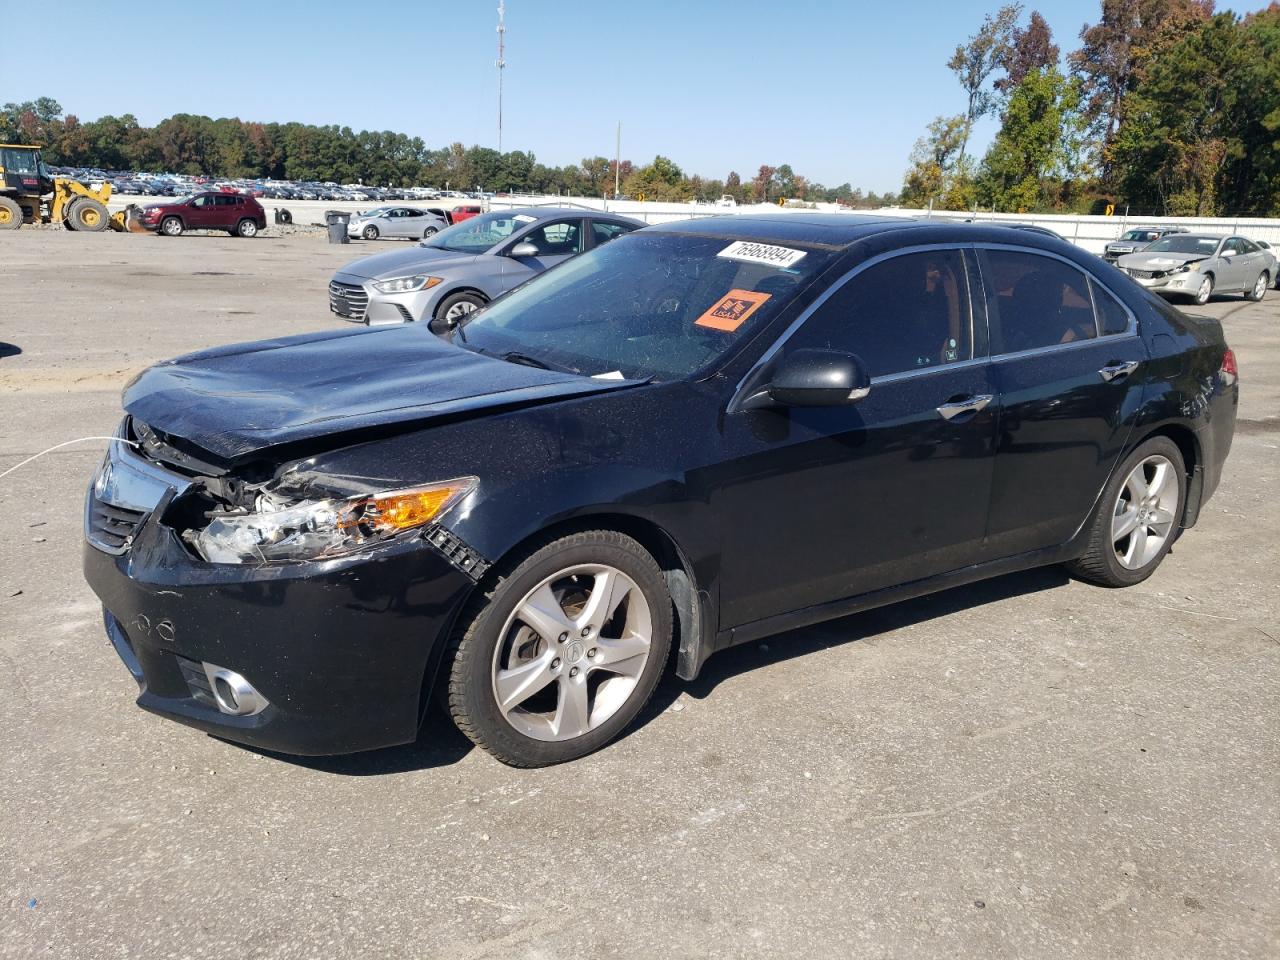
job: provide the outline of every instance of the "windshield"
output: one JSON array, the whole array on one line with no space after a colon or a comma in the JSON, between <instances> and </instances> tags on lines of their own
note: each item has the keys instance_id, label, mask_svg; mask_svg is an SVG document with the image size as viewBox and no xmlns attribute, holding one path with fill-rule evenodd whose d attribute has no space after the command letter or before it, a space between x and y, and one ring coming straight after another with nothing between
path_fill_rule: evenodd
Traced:
<instances>
[{"instance_id":1,"label":"windshield","mask_svg":"<svg viewBox=\"0 0 1280 960\"><path fill-rule=\"evenodd\" d=\"M1221 238L1212 236L1196 236L1184 234L1167 236L1148 246L1144 252L1154 252L1195 253L1210 255L1216 250Z\"/></svg>"},{"instance_id":2,"label":"windshield","mask_svg":"<svg viewBox=\"0 0 1280 960\"><path fill-rule=\"evenodd\" d=\"M726 239L655 233L635 233L606 244L549 271L472 316L453 337L458 345L496 356L523 355L548 366L586 375L668 380L690 377L746 340L771 319L827 265L833 252L736 243ZM744 246L782 254L783 267L734 254Z\"/></svg>"},{"instance_id":3,"label":"windshield","mask_svg":"<svg viewBox=\"0 0 1280 960\"><path fill-rule=\"evenodd\" d=\"M1155 232L1144 230L1130 230L1121 237L1122 240L1131 241L1150 241L1156 238Z\"/></svg>"},{"instance_id":4,"label":"windshield","mask_svg":"<svg viewBox=\"0 0 1280 960\"><path fill-rule=\"evenodd\" d=\"M420 245L454 252L479 254L502 242L517 230L537 219L527 214L512 215L509 211L475 216L442 231Z\"/></svg>"},{"instance_id":5,"label":"windshield","mask_svg":"<svg viewBox=\"0 0 1280 960\"><path fill-rule=\"evenodd\" d=\"M38 154L34 150L15 148L0 149L0 165L10 172L21 174L36 175L38 171Z\"/></svg>"}]
</instances>

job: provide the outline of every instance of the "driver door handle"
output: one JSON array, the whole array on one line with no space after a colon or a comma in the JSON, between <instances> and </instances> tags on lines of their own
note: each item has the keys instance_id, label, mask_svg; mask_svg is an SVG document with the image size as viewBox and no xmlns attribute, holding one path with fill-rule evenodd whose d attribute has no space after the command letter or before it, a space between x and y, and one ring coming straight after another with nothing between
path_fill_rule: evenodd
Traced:
<instances>
[{"instance_id":1,"label":"driver door handle","mask_svg":"<svg viewBox=\"0 0 1280 960\"><path fill-rule=\"evenodd\" d=\"M994 399L993 395L974 395L945 403L937 408L938 413L945 419L949 420L966 413L975 413L982 410Z\"/></svg>"},{"instance_id":2,"label":"driver door handle","mask_svg":"<svg viewBox=\"0 0 1280 960\"><path fill-rule=\"evenodd\" d=\"M1136 370L1140 362L1131 360L1107 365L1099 370L1099 376L1105 381L1109 382L1126 377Z\"/></svg>"}]
</instances>

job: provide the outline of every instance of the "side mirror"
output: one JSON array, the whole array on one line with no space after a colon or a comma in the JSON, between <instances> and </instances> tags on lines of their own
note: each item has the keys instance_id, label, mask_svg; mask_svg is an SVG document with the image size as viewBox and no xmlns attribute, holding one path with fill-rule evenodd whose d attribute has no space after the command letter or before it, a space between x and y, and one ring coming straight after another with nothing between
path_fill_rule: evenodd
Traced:
<instances>
[{"instance_id":1,"label":"side mirror","mask_svg":"<svg viewBox=\"0 0 1280 960\"><path fill-rule=\"evenodd\" d=\"M539 251L536 245L531 242L525 241L517 244L510 249L509 256L515 258L525 258L538 256Z\"/></svg>"},{"instance_id":2,"label":"side mirror","mask_svg":"<svg viewBox=\"0 0 1280 960\"><path fill-rule=\"evenodd\" d=\"M783 359L762 392L753 397L743 406L752 407L767 405L767 401L787 406L806 407L819 407L851 404L864 398L870 393L870 377L865 366L857 356L837 351L800 348Z\"/></svg>"}]
</instances>

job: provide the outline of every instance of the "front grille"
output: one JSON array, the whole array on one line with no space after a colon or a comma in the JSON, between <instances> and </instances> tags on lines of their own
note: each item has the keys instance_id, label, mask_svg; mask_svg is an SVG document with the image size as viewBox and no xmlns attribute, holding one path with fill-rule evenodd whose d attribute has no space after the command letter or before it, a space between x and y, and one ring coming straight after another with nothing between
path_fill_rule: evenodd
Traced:
<instances>
[{"instance_id":1,"label":"front grille","mask_svg":"<svg viewBox=\"0 0 1280 960\"><path fill-rule=\"evenodd\" d=\"M329 285L329 295L331 311L338 315L346 318L362 320L366 313L369 296L362 286L335 281L331 281Z\"/></svg>"},{"instance_id":2,"label":"front grille","mask_svg":"<svg viewBox=\"0 0 1280 960\"><path fill-rule=\"evenodd\" d=\"M108 553L121 554L126 550L145 518L145 512L108 504L93 496L90 511L88 538L93 544Z\"/></svg>"}]
</instances>

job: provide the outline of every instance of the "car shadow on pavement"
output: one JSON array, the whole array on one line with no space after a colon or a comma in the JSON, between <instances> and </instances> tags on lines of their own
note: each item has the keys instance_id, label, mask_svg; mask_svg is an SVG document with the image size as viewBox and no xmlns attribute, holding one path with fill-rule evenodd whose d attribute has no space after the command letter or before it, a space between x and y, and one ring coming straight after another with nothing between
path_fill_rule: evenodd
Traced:
<instances>
[{"instance_id":1,"label":"car shadow on pavement","mask_svg":"<svg viewBox=\"0 0 1280 960\"><path fill-rule=\"evenodd\" d=\"M1060 587L1070 581L1063 568L1054 566L1020 572L859 613L730 648L713 656L691 684L676 678L670 666L649 703L618 740L634 734L663 713L685 693L698 700L709 698L720 683L734 676L842 644L855 642L1000 600ZM343 776L381 776L448 766L458 762L474 748L437 703L431 703L417 739L411 744L354 754L329 757L306 757L287 755L236 744L241 749L312 770Z\"/></svg>"},{"instance_id":2,"label":"car shadow on pavement","mask_svg":"<svg viewBox=\"0 0 1280 960\"><path fill-rule=\"evenodd\" d=\"M22 349L18 346L14 344L6 342L0 342L0 358L3 358L18 355L22 353Z\"/></svg>"},{"instance_id":3,"label":"car shadow on pavement","mask_svg":"<svg viewBox=\"0 0 1280 960\"><path fill-rule=\"evenodd\" d=\"M1001 600L1061 587L1071 580L1062 566L1049 566L1019 572L896 603L729 648L712 656L695 681L687 684L672 677L665 681L655 698L668 697L668 704L684 691L697 700L709 697L721 682L742 673L820 651L835 646L869 639L879 635Z\"/></svg>"},{"instance_id":4,"label":"car shadow on pavement","mask_svg":"<svg viewBox=\"0 0 1280 960\"><path fill-rule=\"evenodd\" d=\"M353 777L390 775L453 765L474 749L474 745L452 722L438 704L432 702L414 743L353 754L333 756L298 756L283 754L239 744L230 744L241 749L293 765L320 772Z\"/></svg>"}]
</instances>

